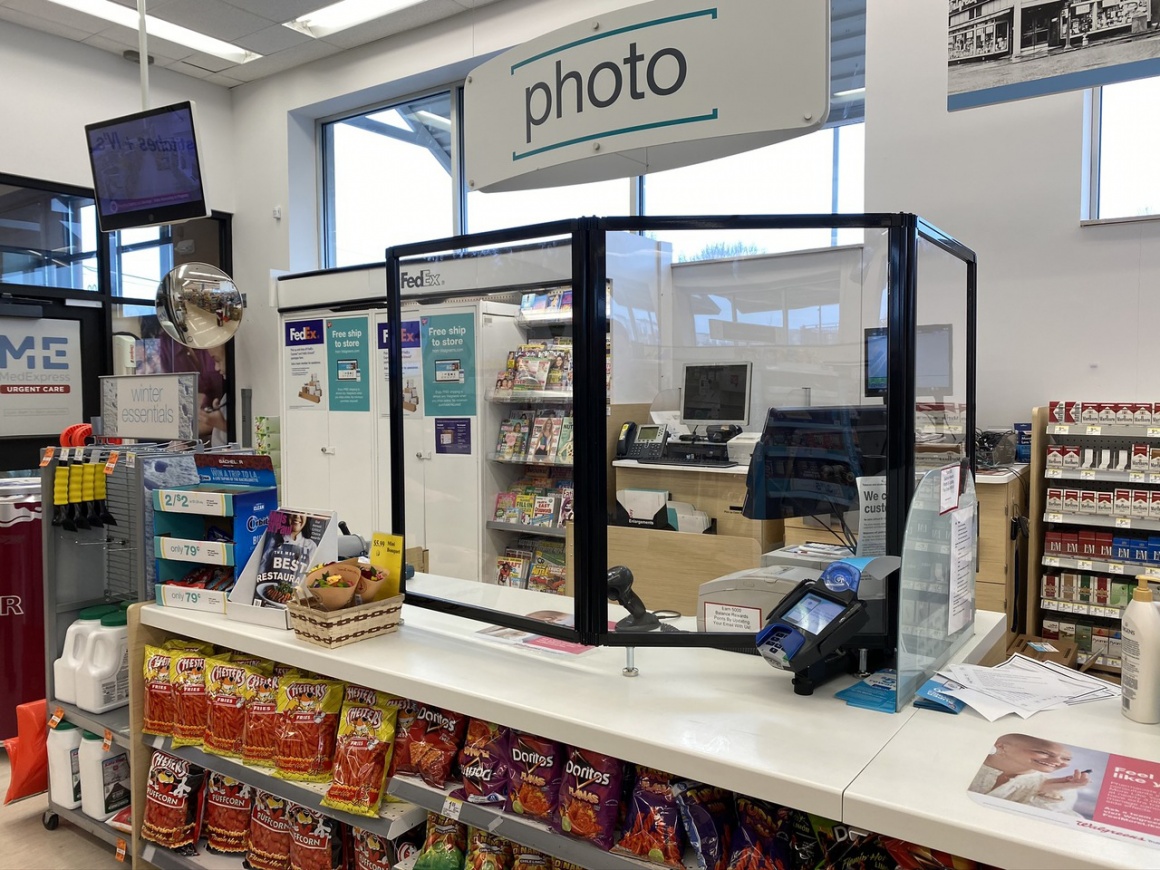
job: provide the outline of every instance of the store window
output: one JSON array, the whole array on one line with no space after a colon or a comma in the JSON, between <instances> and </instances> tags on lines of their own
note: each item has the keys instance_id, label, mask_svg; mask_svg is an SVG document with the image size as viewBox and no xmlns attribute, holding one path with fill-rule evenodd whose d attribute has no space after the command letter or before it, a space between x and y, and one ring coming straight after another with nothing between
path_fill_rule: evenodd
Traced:
<instances>
[{"instance_id":1,"label":"store window","mask_svg":"<svg viewBox=\"0 0 1160 870\"><path fill-rule=\"evenodd\" d=\"M453 191L454 170L451 91L444 91L322 124L325 263L329 268L382 261L387 246L449 236L457 232Z\"/></svg>"},{"instance_id":2,"label":"store window","mask_svg":"<svg viewBox=\"0 0 1160 870\"><path fill-rule=\"evenodd\" d=\"M171 226L125 229L113 234L112 255L113 295L130 298L151 299L155 296L160 282L173 266L173 232Z\"/></svg>"},{"instance_id":3,"label":"store window","mask_svg":"<svg viewBox=\"0 0 1160 870\"><path fill-rule=\"evenodd\" d=\"M1098 92L1092 130L1095 160L1089 214L1092 219L1130 218L1160 214L1160 165L1149 158L1160 150L1160 76L1104 86Z\"/></svg>"},{"instance_id":4,"label":"store window","mask_svg":"<svg viewBox=\"0 0 1160 870\"><path fill-rule=\"evenodd\" d=\"M708 162L645 176L644 202L646 215L825 214L836 212L861 213L864 199L864 125L860 123L831 128L763 148ZM730 239L722 239L719 233L679 233L671 239L661 233L658 237L674 243L674 262L782 252L786 250L858 243L861 231L826 228L777 232L762 230L734 233Z\"/></svg>"},{"instance_id":5,"label":"store window","mask_svg":"<svg viewBox=\"0 0 1160 870\"><path fill-rule=\"evenodd\" d=\"M571 219L581 215L624 216L631 214L632 188L637 182L637 178L630 178L559 187L497 193L469 192L467 199L467 214L468 232L474 233L549 221Z\"/></svg>"},{"instance_id":6,"label":"store window","mask_svg":"<svg viewBox=\"0 0 1160 870\"><path fill-rule=\"evenodd\" d=\"M98 288L97 247L97 225L94 200L89 196L14 184L0 183L0 283L37 287L97 292Z\"/></svg>"}]
</instances>

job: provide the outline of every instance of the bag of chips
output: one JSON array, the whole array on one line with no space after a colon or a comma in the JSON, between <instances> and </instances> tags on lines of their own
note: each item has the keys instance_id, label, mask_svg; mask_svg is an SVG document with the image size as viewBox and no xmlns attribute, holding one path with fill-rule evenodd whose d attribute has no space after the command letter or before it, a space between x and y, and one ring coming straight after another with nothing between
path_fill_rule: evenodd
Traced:
<instances>
[{"instance_id":1,"label":"bag of chips","mask_svg":"<svg viewBox=\"0 0 1160 870\"><path fill-rule=\"evenodd\" d=\"M513 842L511 845L513 858L512 870L551 870L552 860L549 856L528 847Z\"/></svg>"},{"instance_id":2,"label":"bag of chips","mask_svg":"<svg viewBox=\"0 0 1160 870\"><path fill-rule=\"evenodd\" d=\"M244 763L264 767L272 767L277 738L279 715L277 705L279 678L272 675L267 675L250 669L247 674L242 692L244 700L244 722L242 746L242 759Z\"/></svg>"},{"instance_id":3,"label":"bag of chips","mask_svg":"<svg viewBox=\"0 0 1160 870\"><path fill-rule=\"evenodd\" d=\"M452 792L452 796L473 803L500 804L506 800L508 788L509 746L509 728L472 717L468 722L464 743L458 757L463 786Z\"/></svg>"},{"instance_id":4,"label":"bag of chips","mask_svg":"<svg viewBox=\"0 0 1160 870\"><path fill-rule=\"evenodd\" d=\"M187 854L196 854L196 844L200 836L201 806L201 790L204 779L203 769L185 760L156 750L151 758L146 791L141 834L143 838L170 849L182 850Z\"/></svg>"},{"instance_id":5,"label":"bag of chips","mask_svg":"<svg viewBox=\"0 0 1160 870\"><path fill-rule=\"evenodd\" d=\"M393 842L377 833L354 827L351 830L353 858L353 870L392 870L396 862L396 850Z\"/></svg>"},{"instance_id":6,"label":"bag of chips","mask_svg":"<svg viewBox=\"0 0 1160 870\"><path fill-rule=\"evenodd\" d=\"M246 838L249 828L254 799L252 787L218 772L207 772L205 784L205 804L203 824L207 837L207 846L210 851L222 853L245 853Z\"/></svg>"},{"instance_id":7,"label":"bag of chips","mask_svg":"<svg viewBox=\"0 0 1160 870\"><path fill-rule=\"evenodd\" d=\"M680 812L684 830L692 847L698 870L725 870L729 858L730 842L735 823L732 793L723 789L690 781L682 781L673 784L673 793Z\"/></svg>"},{"instance_id":8,"label":"bag of chips","mask_svg":"<svg viewBox=\"0 0 1160 870\"><path fill-rule=\"evenodd\" d=\"M394 698L391 703L397 708L395 743L388 771L388 778L394 776L398 770L401 759L410 759L409 751L410 731L418 712L419 705L412 700L401 698Z\"/></svg>"},{"instance_id":9,"label":"bag of chips","mask_svg":"<svg viewBox=\"0 0 1160 870\"><path fill-rule=\"evenodd\" d=\"M468 832L468 843L464 870L511 870L513 860L512 845L509 841L478 828L470 828Z\"/></svg>"},{"instance_id":10,"label":"bag of chips","mask_svg":"<svg viewBox=\"0 0 1160 870\"><path fill-rule=\"evenodd\" d=\"M288 675L279 681L277 709L279 717L274 759L276 776L291 780L325 782L330 780L336 742L338 722L342 704L344 684L334 680Z\"/></svg>"},{"instance_id":11,"label":"bag of chips","mask_svg":"<svg viewBox=\"0 0 1160 870\"><path fill-rule=\"evenodd\" d=\"M557 807L561 779L564 767L564 749L559 743L512 730L509 739L509 756L510 760L509 783L506 807L508 811L547 821L553 820Z\"/></svg>"},{"instance_id":12,"label":"bag of chips","mask_svg":"<svg viewBox=\"0 0 1160 870\"><path fill-rule=\"evenodd\" d=\"M345 870L344 826L336 820L318 813L306 807L291 803L288 807L290 834L289 862L291 870Z\"/></svg>"},{"instance_id":13,"label":"bag of chips","mask_svg":"<svg viewBox=\"0 0 1160 870\"><path fill-rule=\"evenodd\" d=\"M404 742L407 757L399 759L396 769L397 774L419 775L430 785L436 788L443 788L450 777L466 727L466 716L432 706L420 704L408 730L408 735Z\"/></svg>"},{"instance_id":14,"label":"bag of chips","mask_svg":"<svg viewBox=\"0 0 1160 870\"><path fill-rule=\"evenodd\" d=\"M795 866L789 844L778 838L776 821L778 805L738 795L736 799L737 827L733 836L727 870L791 870Z\"/></svg>"},{"instance_id":15,"label":"bag of chips","mask_svg":"<svg viewBox=\"0 0 1160 870\"><path fill-rule=\"evenodd\" d=\"M385 777L394 743L397 707L388 704L389 694L347 684L338 730L337 747L332 781L322 802L323 806L377 818L383 794Z\"/></svg>"},{"instance_id":16,"label":"bag of chips","mask_svg":"<svg viewBox=\"0 0 1160 870\"><path fill-rule=\"evenodd\" d=\"M289 870L291 840L289 814L290 804L281 797L260 790L255 793L248 835L245 862L251 870Z\"/></svg>"},{"instance_id":17,"label":"bag of chips","mask_svg":"<svg viewBox=\"0 0 1160 870\"><path fill-rule=\"evenodd\" d=\"M160 647L146 645L145 649L143 670L144 688L144 705L142 729L144 733L161 736L172 735L175 715L173 693L170 681L171 651Z\"/></svg>"},{"instance_id":18,"label":"bag of chips","mask_svg":"<svg viewBox=\"0 0 1160 870\"><path fill-rule=\"evenodd\" d=\"M206 752L228 757L240 757L242 753L245 720L244 703L244 686L250 669L235 662L208 656L205 661L206 726L203 742Z\"/></svg>"},{"instance_id":19,"label":"bag of chips","mask_svg":"<svg viewBox=\"0 0 1160 870\"><path fill-rule=\"evenodd\" d=\"M203 741L208 710L204 676L206 655L200 651L173 651L170 660L170 683L172 688L174 707L173 745L177 747L184 746L200 746Z\"/></svg>"},{"instance_id":20,"label":"bag of chips","mask_svg":"<svg viewBox=\"0 0 1160 870\"><path fill-rule=\"evenodd\" d=\"M466 834L465 826L456 821L429 811L427 819L426 837L418 858L414 865L414 870L462 870L465 858Z\"/></svg>"},{"instance_id":21,"label":"bag of chips","mask_svg":"<svg viewBox=\"0 0 1160 870\"><path fill-rule=\"evenodd\" d=\"M672 778L669 774L638 766L623 835L613 850L683 870L684 839L679 810L673 793Z\"/></svg>"},{"instance_id":22,"label":"bag of chips","mask_svg":"<svg viewBox=\"0 0 1160 870\"><path fill-rule=\"evenodd\" d=\"M576 747L568 747L565 754L566 762L561 781L555 825L558 830L573 837L591 842L606 851L612 846L619 811L623 774L623 762L616 758Z\"/></svg>"}]
</instances>

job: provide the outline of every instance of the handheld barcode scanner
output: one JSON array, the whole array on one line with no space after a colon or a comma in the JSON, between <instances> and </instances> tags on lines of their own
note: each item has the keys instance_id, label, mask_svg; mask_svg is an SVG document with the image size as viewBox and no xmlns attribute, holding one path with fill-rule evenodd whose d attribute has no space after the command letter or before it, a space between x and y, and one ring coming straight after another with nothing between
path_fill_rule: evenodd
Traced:
<instances>
[{"instance_id":1,"label":"handheld barcode scanner","mask_svg":"<svg viewBox=\"0 0 1160 870\"><path fill-rule=\"evenodd\" d=\"M898 560L879 557L842 559L831 563L816 580L805 580L798 584L769 615L766 626L757 634L756 643L760 653L773 667L794 672L794 693L805 695L811 694L817 685L847 669L845 646L868 624L869 616L865 604L857 596L864 575L882 577L878 572L886 568L886 574L898 567ZM867 571L872 562L879 571Z\"/></svg>"}]
</instances>

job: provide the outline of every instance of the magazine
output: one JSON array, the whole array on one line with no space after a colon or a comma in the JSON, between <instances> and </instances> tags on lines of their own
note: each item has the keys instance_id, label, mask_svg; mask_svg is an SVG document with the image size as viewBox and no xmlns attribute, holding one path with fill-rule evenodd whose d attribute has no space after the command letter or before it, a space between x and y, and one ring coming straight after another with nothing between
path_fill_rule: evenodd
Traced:
<instances>
[{"instance_id":1,"label":"magazine","mask_svg":"<svg viewBox=\"0 0 1160 870\"><path fill-rule=\"evenodd\" d=\"M574 452L573 443L573 417L569 416L563 418L560 422L556 455L556 463L572 464Z\"/></svg>"},{"instance_id":2,"label":"magazine","mask_svg":"<svg viewBox=\"0 0 1160 870\"><path fill-rule=\"evenodd\" d=\"M526 588L529 560L523 556L507 554L496 558L496 585L518 588Z\"/></svg>"},{"instance_id":3,"label":"magazine","mask_svg":"<svg viewBox=\"0 0 1160 870\"><path fill-rule=\"evenodd\" d=\"M1143 845L1160 846L1160 762L1122 756L1020 733L1008 733L997 738L993 747L987 747L984 760L967 789L971 798L986 806L1035 817L1061 825Z\"/></svg>"},{"instance_id":4,"label":"magazine","mask_svg":"<svg viewBox=\"0 0 1160 870\"><path fill-rule=\"evenodd\" d=\"M518 390L545 390L552 359L548 357L526 355L518 357L513 389Z\"/></svg>"},{"instance_id":5,"label":"magazine","mask_svg":"<svg viewBox=\"0 0 1160 870\"><path fill-rule=\"evenodd\" d=\"M557 453L559 441L561 424L561 418L549 414L535 418L527 450L529 459L548 461L554 461Z\"/></svg>"},{"instance_id":6,"label":"magazine","mask_svg":"<svg viewBox=\"0 0 1160 870\"><path fill-rule=\"evenodd\" d=\"M331 516L277 509L270 512L259 561L253 603L259 606L284 607L295 595L295 591L304 581L311 568L316 564L315 553L330 520Z\"/></svg>"}]
</instances>

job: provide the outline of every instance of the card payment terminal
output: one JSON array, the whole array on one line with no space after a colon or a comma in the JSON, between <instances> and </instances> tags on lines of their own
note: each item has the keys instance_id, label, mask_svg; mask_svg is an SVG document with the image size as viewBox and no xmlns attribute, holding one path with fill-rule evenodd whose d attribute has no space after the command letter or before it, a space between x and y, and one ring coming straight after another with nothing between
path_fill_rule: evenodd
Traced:
<instances>
[{"instance_id":1,"label":"card payment terminal","mask_svg":"<svg viewBox=\"0 0 1160 870\"><path fill-rule=\"evenodd\" d=\"M815 686L846 668L845 646L866 624L869 618L864 604L857 595L862 559L837 560L826 568L818 579L801 581L769 615L766 626L757 634L756 643L760 654L771 664L780 669L793 671L795 693L811 694Z\"/></svg>"}]
</instances>

